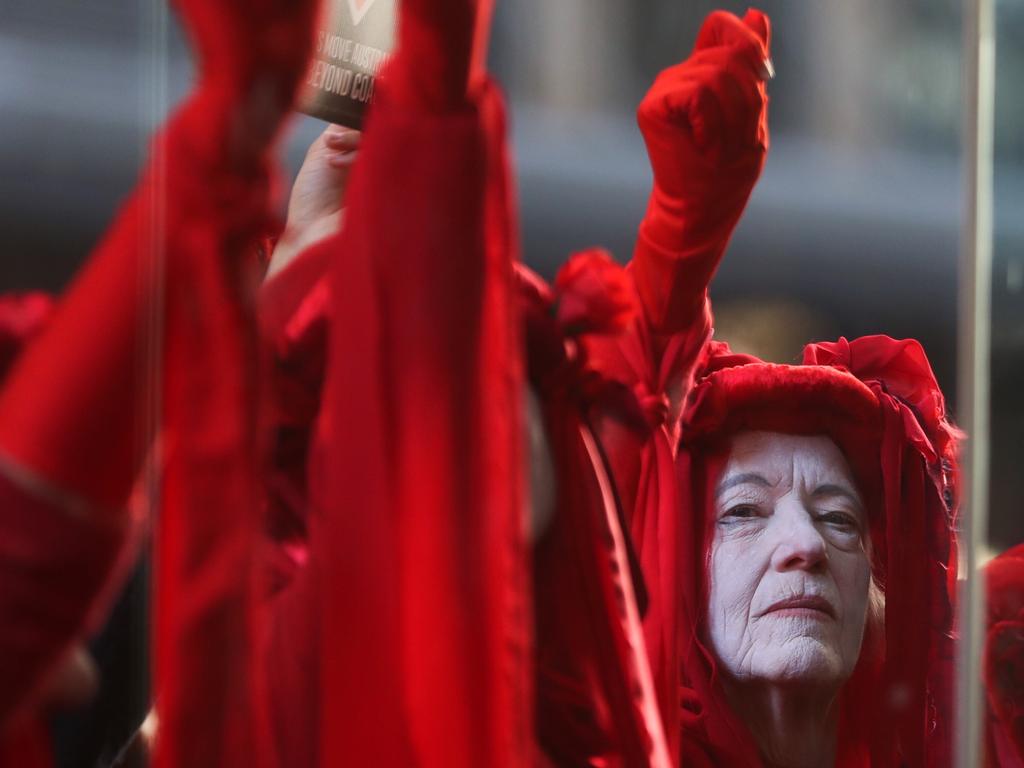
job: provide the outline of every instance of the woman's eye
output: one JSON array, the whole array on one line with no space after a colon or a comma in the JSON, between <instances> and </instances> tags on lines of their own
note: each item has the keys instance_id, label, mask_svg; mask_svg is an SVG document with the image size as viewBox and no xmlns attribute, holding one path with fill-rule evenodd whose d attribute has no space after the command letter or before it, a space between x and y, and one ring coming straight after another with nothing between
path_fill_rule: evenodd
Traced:
<instances>
[{"instance_id":1,"label":"woman's eye","mask_svg":"<svg viewBox=\"0 0 1024 768\"><path fill-rule=\"evenodd\" d=\"M848 530L852 531L859 530L859 524L855 517L845 512L831 511L823 513L819 516L819 520L828 524L844 530Z\"/></svg>"},{"instance_id":2,"label":"woman's eye","mask_svg":"<svg viewBox=\"0 0 1024 768\"><path fill-rule=\"evenodd\" d=\"M728 509L723 516L724 520L733 519L748 519L758 517L760 513L757 507L750 505L738 505Z\"/></svg>"}]
</instances>

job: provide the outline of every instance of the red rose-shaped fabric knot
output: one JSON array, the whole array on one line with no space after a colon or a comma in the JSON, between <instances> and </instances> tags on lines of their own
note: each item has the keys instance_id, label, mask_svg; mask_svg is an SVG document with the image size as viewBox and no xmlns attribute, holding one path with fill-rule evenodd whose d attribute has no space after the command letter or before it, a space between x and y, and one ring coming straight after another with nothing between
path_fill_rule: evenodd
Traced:
<instances>
[{"instance_id":1,"label":"red rose-shaped fabric knot","mask_svg":"<svg viewBox=\"0 0 1024 768\"><path fill-rule=\"evenodd\" d=\"M623 267L615 262L605 250L591 249L573 255L559 272L554 283L556 320L568 336L589 333L619 333L628 326L640 309L635 293Z\"/></svg>"},{"instance_id":2,"label":"red rose-shaped fabric knot","mask_svg":"<svg viewBox=\"0 0 1024 768\"><path fill-rule=\"evenodd\" d=\"M809 344L804 351L804 364L826 365L846 370L870 386L876 383L883 392L896 398L909 407L918 424L906 423L908 438L913 439L918 431L923 430L924 441L914 440L920 449L933 460L947 457L962 433L947 420L944 398L922 347L918 341L911 339L897 340L885 335L874 335L859 338L851 341L841 337L838 341Z\"/></svg>"}]
</instances>

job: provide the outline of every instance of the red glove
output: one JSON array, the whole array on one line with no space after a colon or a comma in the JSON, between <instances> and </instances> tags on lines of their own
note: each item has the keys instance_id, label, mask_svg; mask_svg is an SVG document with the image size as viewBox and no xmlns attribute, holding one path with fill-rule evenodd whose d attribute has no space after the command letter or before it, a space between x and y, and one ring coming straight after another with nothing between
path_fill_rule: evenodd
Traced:
<instances>
[{"instance_id":1,"label":"red glove","mask_svg":"<svg viewBox=\"0 0 1024 768\"><path fill-rule=\"evenodd\" d=\"M638 109L638 120L653 168L654 186L645 220L642 224L635 267L642 298L656 325L668 315L694 315L703 297L703 290L713 273L761 171L768 146L766 79L772 74L769 53L770 28L768 18L759 11L749 10L743 20L723 11L713 12L703 25L690 58L660 74ZM665 259L699 255L699 263L687 265L686 283L677 290L664 284L665 274L646 272L644 246L652 247L656 255ZM665 305L682 302L673 311ZM693 293L692 298L679 295L680 291Z\"/></svg>"},{"instance_id":2,"label":"red glove","mask_svg":"<svg viewBox=\"0 0 1024 768\"><path fill-rule=\"evenodd\" d=\"M397 54L389 73L390 89L401 104L434 112L450 111L463 105L468 94L475 90L483 80L493 0L402 0L400 11Z\"/></svg>"}]
</instances>

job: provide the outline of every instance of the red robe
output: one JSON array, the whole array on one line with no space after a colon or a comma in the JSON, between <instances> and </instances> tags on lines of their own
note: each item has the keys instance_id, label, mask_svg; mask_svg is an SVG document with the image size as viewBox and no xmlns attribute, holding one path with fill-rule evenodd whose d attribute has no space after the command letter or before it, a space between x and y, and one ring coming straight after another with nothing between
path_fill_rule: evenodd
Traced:
<instances>
[{"instance_id":1,"label":"red robe","mask_svg":"<svg viewBox=\"0 0 1024 768\"><path fill-rule=\"evenodd\" d=\"M521 445L521 368L517 362L518 335L512 307L512 238L503 147L503 116L496 90L489 86L457 112L434 114L389 109L385 89L368 121L361 159L352 176L345 226L332 270L333 312L328 371L314 473L322 484L324 560L320 607L322 660L321 765L433 766L524 765L532 749L528 668L529 621Z\"/></svg>"}]
</instances>

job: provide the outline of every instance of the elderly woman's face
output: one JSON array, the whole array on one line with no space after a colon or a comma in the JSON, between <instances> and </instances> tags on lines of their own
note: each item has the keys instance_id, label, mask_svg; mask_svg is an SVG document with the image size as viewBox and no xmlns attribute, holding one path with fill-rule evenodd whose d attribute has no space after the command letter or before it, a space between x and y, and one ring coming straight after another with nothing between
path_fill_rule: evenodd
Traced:
<instances>
[{"instance_id":1,"label":"elderly woman's face","mask_svg":"<svg viewBox=\"0 0 1024 768\"><path fill-rule=\"evenodd\" d=\"M716 486L709 580L708 630L710 643L721 665L737 680L836 684L848 679L857 663L864 631L870 580L866 514L845 458L832 440L823 436L799 436L761 432L747 432L736 435L723 473Z\"/></svg>"}]
</instances>

